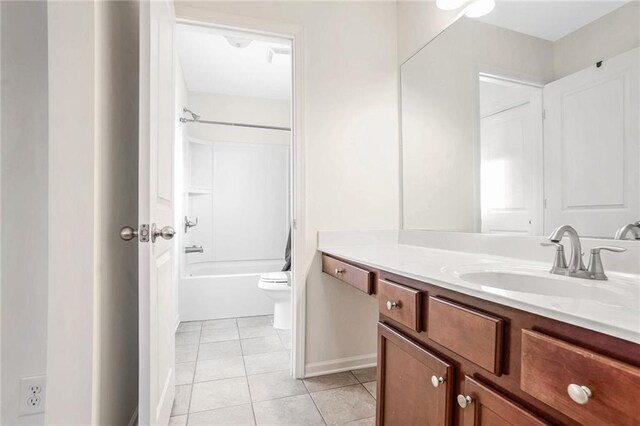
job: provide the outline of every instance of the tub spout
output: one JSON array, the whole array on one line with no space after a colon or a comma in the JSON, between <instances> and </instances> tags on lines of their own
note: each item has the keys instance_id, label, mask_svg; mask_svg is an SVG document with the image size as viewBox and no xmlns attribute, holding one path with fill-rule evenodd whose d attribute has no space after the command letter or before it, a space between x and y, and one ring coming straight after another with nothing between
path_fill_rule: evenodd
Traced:
<instances>
[{"instance_id":1,"label":"tub spout","mask_svg":"<svg viewBox=\"0 0 640 426\"><path fill-rule=\"evenodd\" d=\"M185 252L186 254L193 253L203 253L204 251L203 247L201 246L197 247L199 246L192 245L194 246L186 247L185 248Z\"/></svg>"}]
</instances>

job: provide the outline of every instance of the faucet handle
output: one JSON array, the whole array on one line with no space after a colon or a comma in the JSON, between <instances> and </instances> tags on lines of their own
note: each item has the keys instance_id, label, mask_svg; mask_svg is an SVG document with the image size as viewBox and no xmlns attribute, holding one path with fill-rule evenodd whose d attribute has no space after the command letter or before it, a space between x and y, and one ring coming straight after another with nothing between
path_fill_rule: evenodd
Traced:
<instances>
[{"instance_id":1,"label":"faucet handle","mask_svg":"<svg viewBox=\"0 0 640 426\"><path fill-rule=\"evenodd\" d=\"M558 274L558 273L562 274L567 268L567 263L566 258L564 252L564 247L561 243L547 242L541 242L540 245L544 247L548 247L552 246L556 247L556 253L553 266L550 271L552 273Z\"/></svg>"},{"instance_id":2,"label":"faucet handle","mask_svg":"<svg viewBox=\"0 0 640 426\"><path fill-rule=\"evenodd\" d=\"M605 250L615 252L624 252L627 250L625 248L614 246L598 246L591 249L591 254L589 262L587 269L588 274L591 279L602 280L606 280L608 279L605 273L600 254L600 250Z\"/></svg>"},{"instance_id":3,"label":"faucet handle","mask_svg":"<svg viewBox=\"0 0 640 426\"><path fill-rule=\"evenodd\" d=\"M598 247L593 247L591 250L591 254L599 254L601 250L603 250L620 253L620 252L624 252L628 249L622 247L614 246L596 246Z\"/></svg>"}]
</instances>

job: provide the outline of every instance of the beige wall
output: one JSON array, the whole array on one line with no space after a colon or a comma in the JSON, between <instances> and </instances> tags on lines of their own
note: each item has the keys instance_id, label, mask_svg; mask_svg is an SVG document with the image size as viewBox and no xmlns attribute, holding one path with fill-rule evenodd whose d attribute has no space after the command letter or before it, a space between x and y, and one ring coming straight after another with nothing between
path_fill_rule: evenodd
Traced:
<instances>
[{"instance_id":1,"label":"beige wall","mask_svg":"<svg viewBox=\"0 0 640 426\"><path fill-rule=\"evenodd\" d=\"M398 59L400 64L407 60L438 34L454 22L458 15L459 11L444 11L436 7L435 1L409 1L399 0L397 3L397 25Z\"/></svg>"},{"instance_id":2,"label":"beige wall","mask_svg":"<svg viewBox=\"0 0 640 426\"><path fill-rule=\"evenodd\" d=\"M46 371L47 311L47 266L48 162L47 4L43 1L25 2L3 1L0 5L2 19L1 24L1 102L2 123L1 168L2 268L0 277L2 296L1 346L2 352L1 402L2 412L1 425L32 425L43 424L44 414L18 417L19 396L19 379L26 377L44 375Z\"/></svg>"},{"instance_id":3,"label":"beige wall","mask_svg":"<svg viewBox=\"0 0 640 426\"><path fill-rule=\"evenodd\" d=\"M558 40L554 44L554 57L555 79L563 77L593 65L598 61L612 57L640 46L640 2L633 1L624 6Z\"/></svg>"},{"instance_id":4,"label":"beige wall","mask_svg":"<svg viewBox=\"0 0 640 426\"><path fill-rule=\"evenodd\" d=\"M187 13L196 18L204 16L198 9L304 26L304 111L306 243L305 252L307 267L307 365L320 365L343 358L373 355L376 350L376 324L377 312L375 301L321 273L320 258L317 253L317 231L321 229L361 229L394 228L398 227L398 176L396 6L394 2L227 2L193 3L190 13L188 3L178 2L176 8L178 17Z\"/></svg>"},{"instance_id":5,"label":"beige wall","mask_svg":"<svg viewBox=\"0 0 640 426\"><path fill-rule=\"evenodd\" d=\"M138 105L138 5L134 2L50 2L48 6L49 48L49 293L47 341L47 406L44 424L128 424L137 405L138 354L137 245L121 241L117 232L122 225L137 223Z\"/></svg>"},{"instance_id":6,"label":"beige wall","mask_svg":"<svg viewBox=\"0 0 640 426\"><path fill-rule=\"evenodd\" d=\"M99 324L96 328L99 340L99 375L97 425L127 425L137 406L138 390L138 252L136 243L126 243L119 238L119 229L126 224L136 224L138 220L138 143L138 134L139 6L136 1L97 2L96 34L99 46L96 52L99 74L96 87L100 111L97 126L100 183L96 209L100 226L99 289Z\"/></svg>"}]
</instances>

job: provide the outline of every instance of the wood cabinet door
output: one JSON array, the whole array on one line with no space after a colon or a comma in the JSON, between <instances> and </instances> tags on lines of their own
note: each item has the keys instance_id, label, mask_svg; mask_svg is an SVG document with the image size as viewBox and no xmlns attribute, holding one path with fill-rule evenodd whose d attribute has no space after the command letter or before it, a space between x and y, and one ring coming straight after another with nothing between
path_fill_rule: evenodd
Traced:
<instances>
[{"instance_id":1,"label":"wood cabinet door","mask_svg":"<svg viewBox=\"0 0 640 426\"><path fill-rule=\"evenodd\" d=\"M378 354L377 425L393 425L404 426L421 425L438 426L451 424L453 378L453 368L451 364L443 360L386 325L378 322Z\"/></svg>"},{"instance_id":2,"label":"wood cabinet door","mask_svg":"<svg viewBox=\"0 0 640 426\"><path fill-rule=\"evenodd\" d=\"M462 410L462 426L541 426L549 424L528 411L516 403L487 386L468 376L465 376L464 385L464 393L458 396L458 399L467 397L466 403L462 404L459 401L460 406L466 405Z\"/></svg>"}]
</instances>

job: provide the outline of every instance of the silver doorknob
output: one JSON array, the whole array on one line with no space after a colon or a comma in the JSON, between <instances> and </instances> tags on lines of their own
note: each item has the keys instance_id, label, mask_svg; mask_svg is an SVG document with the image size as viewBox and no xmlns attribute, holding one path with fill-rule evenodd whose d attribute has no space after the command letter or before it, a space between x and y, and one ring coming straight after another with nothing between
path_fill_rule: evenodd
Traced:
<instances>
[{"instance_id":1,"label":"silver doorknob","mask_svg":"<svg viewBox=\"0 0 640 426\"><path fill-rule=\"evenodd\" d=\"M587 404L592 394L591 390L587 386L583 386L575 384L570 384L567 388L568 395L573 401L581 405Z\"/></svg>"},{"instance_id":2,"label":"silver doorknob","mask_svg":"<svg viewBox=\"0 0 640 426\"><path fill-rule=\"evenodd\" d=\"M159 237L160 237L166 240L170 240L174 237L175 233L175 230L170 226L166 226L160 229L157 228L155 224L153 224L152 227L151 238L153 243Z\"/></svg>"},{"instance_id":3,"label":"silver doorknob","mask_svg":"<svg viewBox=\"0 0 640 426\"><path fill-rule=\"evenodd\" d=\"M443 377L439 377L434 375L432 376L431 377L431 382L434 387L437 388L443 383L444 383L445 379Z\"/></svg>"},{"instance_id":4,"label":"silver doorknob","mask_svg":"<svg viewBox=\"0 0 640 426\"><path fill-rule=\"evenodd\" d=\"M459 394L457 397L457 402L460 407L464 409L465 408L470 405L473 401L473 400L470 396Z\"/></svg>"},{"instance_id":5,"label":"silver doorknob","mask_svg":"<svg viewBox=\"0 0 640 426\"><path fill-rule=\"evenodd\" d=\"M138 230L133 228L129 226L124 226L120 231L120 235L121 239L125 241L129 241L133 239L138 237Z\"/></svg>"},{"instance_id":6,"label":"silver doorknob","mask_svg":"<svg viewBox=\"0 0 640 426\"><path fill-rule=\"evenodd\" d=\"M394 309L395 308L399 308L400 306L399 302L393 301L387 301L386 304L387 309L390 310Z\"/></svg>"}]
</instances>

